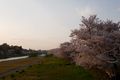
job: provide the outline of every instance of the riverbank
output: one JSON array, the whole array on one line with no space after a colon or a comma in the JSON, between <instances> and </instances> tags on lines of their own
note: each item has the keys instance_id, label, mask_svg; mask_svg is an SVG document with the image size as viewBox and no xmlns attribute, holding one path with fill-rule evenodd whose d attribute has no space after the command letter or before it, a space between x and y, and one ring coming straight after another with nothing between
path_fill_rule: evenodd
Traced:
<instances>
[{"instance_id":1,"label":"riverbank","mask_svg":"<svg viewBox=\"0 0 120 80\"><path fill-rule=\"evenodd\" d=\"M6 61L0 62L0 74L4 73L17 68L24 66L39 60L43 58L43 56L38 56L40 57L34 57L22 59L14 60Z\"/></svg>"},{"instance_id":2,"label":"riverbank","mask_svg":"<svg viewBox=\"0 0 120 80\"><path fill-rule=\"evenodd\" d=\"M0 59L0 62L5 61L13 60L20 59L28 58L30 56L21 56L17 57L13 57L2 59ZM42 54L38 55L38 57L41 56L45 56L45 54Z\"/></svg>"},{"instance_id":3,"label":"riverbank","mask_svg":"<svg viewBox=\"0 0 120 80\"><path fill-rule=\"evenodd\" d=\"M4 55L0 55L1 56L0 59L5 59L13 57L17 57L28 56L26 55L20 54L22 55L19 54L17 55L8 55L10 56Z\"/></svg>"},{"instance_id":4,"label":"riverbank","mask_svg":"<svg viewBox=\"0 0 120 80\"><path fill-rule=\"evenodd\" d=\"M72 64L64 61L58 58L54 58L51 56L45 56L47 57L43 60L33 65L23 69L19 71L17 71L7 76L0 78L0 80L94 80L94 77L82 67L78 67L74 65L76 64Z\"/></svg>"},{"instance_id":5,"label":"riverbank","mask_svg":"<svg viewBox=\"0 0 120 80\"><path fill-rule=\"evenodd\" d=\"M13 60L20 59L28 58L30 56L22 56L18 57L12 57L4 59L0 59L0 62L5 61Z\"/></svg>"}]
</instances>

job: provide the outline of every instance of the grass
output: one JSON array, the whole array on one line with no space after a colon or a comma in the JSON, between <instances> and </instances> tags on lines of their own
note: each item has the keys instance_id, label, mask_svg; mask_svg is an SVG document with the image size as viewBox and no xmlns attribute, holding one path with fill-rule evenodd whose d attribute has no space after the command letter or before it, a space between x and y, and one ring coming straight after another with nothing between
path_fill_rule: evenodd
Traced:
<instances>
[{"instance_id":1,"label":"grass","mask_svg":"<svg viewBox=\"0 0 120 80\"><path fill-rule=\"evenodd\" d=\"M34 62L43 58L44 57L34 57L30 58L23 59L13 60L0 62L0 74L4 73L17 68L21 67Z\"/></svg>"},{"instance_id":2,"label":"grass","mask_svg":"<svg viewBox=\"0 0 120 80\"><path fill-rule=\"evenodd\" d=\"M76 64L71 64L62 60L58 58L54 58L51 56L46 56L46 58L44 60L33 65L19 71L13 73L7 76L0 78L0 80L95 80L93 76L82 67L78 67L74 65Z\"/></svg>"}]
</instances>

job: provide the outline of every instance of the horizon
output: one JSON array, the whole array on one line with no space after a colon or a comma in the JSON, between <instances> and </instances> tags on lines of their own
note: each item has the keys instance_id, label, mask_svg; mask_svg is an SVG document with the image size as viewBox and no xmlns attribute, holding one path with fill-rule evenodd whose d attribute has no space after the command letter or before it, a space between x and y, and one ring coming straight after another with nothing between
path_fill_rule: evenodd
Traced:
<instances>
[{"instance_id":1,"label":"horizon","mask_svg":"<svg viewBox=\"0 0 120 80\"><path fill-rule=\"evenodd\" d=\"M87 18L91 15L96 14L99 19L100 17L100 20L105 20L109 19L116 23L119 21L120 21L119 16L120 18L120 4L119 6L120 1L118 0L115 1L111 0L104 0L106 1L96 0L71 0L67 1L63 0L38 0L1 0L0 3L0 11L1 9L0 18L0 44L6 43L10 45L16 45L21 46L26 49L33 49L37 50L39 49L43 50L47 50L59 47L60 43L67 42L69 42L71 38L69 36L71 32L71 30L80 28L79 24L81 23L81 17L83 16Z\"/></svg>"}]
</instances>

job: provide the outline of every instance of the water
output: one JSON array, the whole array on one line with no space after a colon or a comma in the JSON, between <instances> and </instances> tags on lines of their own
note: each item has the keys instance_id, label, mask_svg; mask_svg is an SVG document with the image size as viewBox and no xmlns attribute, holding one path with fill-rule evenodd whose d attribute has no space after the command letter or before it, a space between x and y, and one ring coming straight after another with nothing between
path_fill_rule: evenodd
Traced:
<instances>
[{"instance_id":1,"label":"water","mask_svg":"<svg viewBox=\"0 0 120 80\"><path fill-rule=\"evenodd\" d=\"M40 56L45 56L45 54L40 54L42 55L37 55Z\"/></svg>"},{"instance_id":2,"label":"water","mask_svg":"<svg viewBox=\"0 0 120 80\"><path fill-rule=\"evenodd\" d=\"M28 58L30 56L23 56L19 57L13 57L5 59L0 59L0 62L5 61L13 60L20 59ZM42 55L38 55L41 56L45 56L45 54L40 54Z\"/></svg>"},{"instance_id":3,"label":"water","mask_svg":"<svg viewBox=\"0 0 120 80\"><path fill-rule=\"evenodd\" d=\"M0 59L0 62L5 61L14 60L19 59L28 58L30 56L24 56L20 57L13 57L4 59Z\"/></svg>"}]
</instances>

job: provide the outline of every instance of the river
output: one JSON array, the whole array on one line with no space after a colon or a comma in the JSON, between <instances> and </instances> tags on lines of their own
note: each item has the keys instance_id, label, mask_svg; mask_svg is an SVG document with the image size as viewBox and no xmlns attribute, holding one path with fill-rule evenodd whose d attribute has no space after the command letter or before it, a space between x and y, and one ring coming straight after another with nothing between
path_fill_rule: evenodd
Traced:
<instances>
[{"instance_id":1,"label":"river","mask_svg":"<svg viewBox=\"0 0 120 80\"><path fill-rule=\"evenodd\" d=\"M19 57L13 57L4 59L0 59L0 62L5 61L14 60L19 59L28 58L30 56L23 56ZM45 56L45 54L40 54L42 55L38 55L41 56Z\"/></svg>"}]
</instances>

